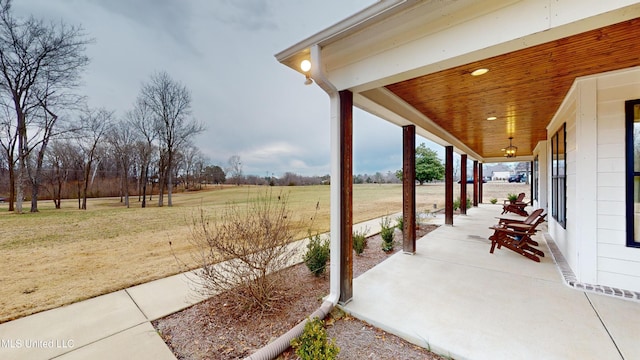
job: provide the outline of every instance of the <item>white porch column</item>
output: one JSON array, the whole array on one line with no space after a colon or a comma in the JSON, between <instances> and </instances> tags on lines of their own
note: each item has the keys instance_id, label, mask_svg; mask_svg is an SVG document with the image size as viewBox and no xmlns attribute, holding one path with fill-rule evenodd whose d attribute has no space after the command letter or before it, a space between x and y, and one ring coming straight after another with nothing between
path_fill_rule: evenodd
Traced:
<instances>
[{"instance_id":1,"label":"white porch column","mask_svg":"<svg viewBox=\"0 0 640 360\"><path fill-rule=\"evenodd\" d=\"M341 251L340 241L342 228L340 221L341 208L340 199L340 193L342 185L341 181L340 172L341 155L340 148L340 101L338 93L330 94L330 201L330 285L330 294L340 294L340 273Z\"/></svg>"},{"instance_id":2,"label":"white porch column","mask_svg":"<svg viewBox=\"0 0 640 360\"><path fill-rule=\"evenodd\" d=\"M550 177L549 171L550 163L548 152L549 145L547 140L539 142L534 151L534 156L538 156L538 199L533 205L534 208L542 208L548 214L547 219L551 216L549 207L548 207L550 195L549 185Z\"/></svg>"},{"instance_id":3,"label":"white porch column","mask_svg":"<svg viewBox=\"0 0 640 360\"><path fill-rule=\"evenodd\" d=\"M592 79L580 81L577 94L575 141L575 156L576 166L574 179L575 183L575 196L573 200L571 194L567 193L567 222L573 222L570 228L575 229L575 238L578 254L578 263L576 271L578 279L584 283L597 284L597 195L598 191L597 184L597 144L597 79ZM575 209L575 218L569 218L571 209Z\"/></svg>"}]
</instances>

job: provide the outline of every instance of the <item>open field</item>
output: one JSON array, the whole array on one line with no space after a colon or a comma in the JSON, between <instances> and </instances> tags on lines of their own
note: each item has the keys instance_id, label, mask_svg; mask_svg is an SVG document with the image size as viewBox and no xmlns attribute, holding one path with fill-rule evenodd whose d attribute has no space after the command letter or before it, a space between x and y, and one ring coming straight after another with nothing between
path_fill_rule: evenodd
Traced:
<instances>
[{"instance_id":1,"label":"open field","mask_svg":"<svg viewBox=\"0 0 640 360\"><path fill-rule=\"evenodd\" d=\"M176 256L188 261L191 250L189 224L201 208L212 216L229 202L243 203L266 188L232 187L213 187L205 191L174 194L174 206L158 208L153 200L151 208L141 209L136 197L131 199L131 208L127 209L115 198L90 199L86 211L77 210L77 200L64 201L61 210L55 210L51 202L39 203L40 213L17 215L6 211L8 204L0 204L0 251L2 258L0 265L0 322L100 295L170 275L181 271L168 244L171 240ZM354 186L354 221L357 222L402 211L402 185L384 185L368 184ZM319 207L313 226L315 231L324 232L329 229L329 186L324 186L269 188L277 194L281 191L289 196L289 207L295 218L305 222L314 215L317 203ZM417 187L418 211L431 210L435 202L441 208L444 203L444 184L430 184ZM487 203L491 198L504 199L507 193L529 192L529 184L487 183L484 187L484 199ZM299 229L301 238L306 234L307 228L303 226ZM469 185L469 197L473 188Z\"/></svg>"}]
</instances>

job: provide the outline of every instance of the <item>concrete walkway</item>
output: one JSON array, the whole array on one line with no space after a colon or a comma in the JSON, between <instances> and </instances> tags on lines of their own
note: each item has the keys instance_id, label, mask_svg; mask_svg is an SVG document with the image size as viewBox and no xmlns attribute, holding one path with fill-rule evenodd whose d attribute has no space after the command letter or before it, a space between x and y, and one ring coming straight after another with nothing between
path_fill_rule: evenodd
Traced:
<instances>
[{"instance_id":1,"label":"concrete walkway","mask_svg":"<svg viewBox=\"0 0 640 360\"><path fill-rule=\"evenodd\" d=\"M0 360L17 359L33 360L42 359L58 359L62 360L81 359L133 359L174 360L175 357L151 324L152 321L181 310L203 300L195 290L192 273L185 273L161 279L87 300L0 324ZM378 233L380 229L380 219L374 219L354 226L356 230L368 229L369 234ZM305 250L308 238L295 243L298 249ZM301 262L303 251L299 251L297 262ZM389 216L393 219L399 214L394 214Z\"/></svg>"},{"instance_id":2,"label":"concrete walkway","mask_svg":"<svg viewBox=\"0 0 640 360\"><path fill-rule=\"evenodd\" d=\"M150 321L184 308L198 300L192 300L187 279L184 275L177 275L47 311L8 322L0 325L0 359L135 359L176 359L150 323Z\"/></svg>"},{"instance_id":3,"label":"concrete walkway","mask_svg":"<svg viewBox=\"0 0 640 360\"><path fill-rule=\"evenodd\" d=\"M354 280L352 301L346 305L345 310L353 315L389 332L400 336L418 345L457 359L640 359L640 346L638 342L640 331L640 303L573 289L566 285L553 260L542 235L536 238L546 255L539 264L507 249L497 250L490 255L489 226L496 223L500 208L490 204L468 210L468 216L455 216L454 226L442 226L417 242L416 255L397 254Z\"/></svg>"}]
</instances>

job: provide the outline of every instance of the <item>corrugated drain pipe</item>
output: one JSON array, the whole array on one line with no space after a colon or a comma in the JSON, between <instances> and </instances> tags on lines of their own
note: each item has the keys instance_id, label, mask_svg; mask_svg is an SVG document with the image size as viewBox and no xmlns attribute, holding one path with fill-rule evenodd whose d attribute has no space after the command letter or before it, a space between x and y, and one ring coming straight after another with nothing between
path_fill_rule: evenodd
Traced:
<instances>
[{"instance_id":1,"label":"corrugated drain pipe","mask_svg":"<svg viewBox=\"0 0 640 360\"><path fill-rule=\"evenodd\" d=\"M331 241L330 258L330 294L316 311L308 317L312 319L316 317L323 319L330 313L339 300L340 294L339 276L340 272L340 246L339 241ZM271 360L277 357L289 347L291 340L300 336L303 332L307 320L306 318L286 333L249 356L244 360ZM319 45L315 45L310 49L312 66L311 72L313 80L330 96L332 109L332 132L339 131L333 118L337 116L338 106L339 102L337 101L338 93L336 89L325 77L322 68ZM333 143L332 145L332 173L337 174L336 170L333 166L338 166L340 155ZM338 219L339 204L331 203L331 216ZM330 234L339 235L339 224L331 224ZM340 183L331 181L332 193L339 190Z\"/></svg>"},{"instance_id":2,"label":"corrugated drain pipe","mask_svg":"<svg viewBox=\"0 0 640 360\"><path fill-rule=\"evenodd\" d=\"M298 337L303 333L304 327L308 319L305 319L298 324L286 333L249 356L244 360L271 360L275 358L285 351L289 347L292 340ZM320 308L310 315L310 319L317 317L323 320L329 312L333 309L334 305L331 301L325 299Z\"/></svg>"}]
</instances>

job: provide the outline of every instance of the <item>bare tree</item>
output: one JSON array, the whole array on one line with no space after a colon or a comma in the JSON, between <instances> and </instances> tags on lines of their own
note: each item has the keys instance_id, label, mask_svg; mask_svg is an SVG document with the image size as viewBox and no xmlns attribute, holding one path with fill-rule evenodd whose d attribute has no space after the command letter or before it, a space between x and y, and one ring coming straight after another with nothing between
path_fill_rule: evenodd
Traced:
<instances>
[{"instance_id":1,"label":"bare tree","mask_svg":"<svg viewBox=\"0 0 640 360\"><path fill-rule=\"evenodd\" d=\"M188 189L195 182L197 177L195 172L199 169L198 166L200 163L200 168L202 168L203 161L203 157L201 152L198 148L191 144L187 144L181 152L182 154L184 175L185 177L185 189Z\"/></svg>"},{"instance_id":2,"label":"bare tree","mask_svg":"<svg viewBox=\"0 0 640 360\"><path fill-rule=\"evenodd\" d=\"M197 183L198 190L202 190L202 184L203 184L205 164L207 160L203 154L199 151L199 155L195 160L193 165L193 169L194 183Z\"/></svg>"},{"instance_id":3,"label":"bare tree","mask_svg":"<svg viewBox=\"0 0 640 360\"><path fill-rule=\"evenodd\" d=\"M30 153L34 146L28 144L53 133L51 130L40 132L41 126L31 118L44 111L46 118L45 123L53 126L57 117L53 112L51 105L70 94L69 91L77 87L81 71L90 61L84 53L86 45L90 42L86 37L81 27L68 26L63 23L46 24L41 20L30 17L24 20L15 18L11 13L11 0L0 0L0 88L5 91L0 96L6 96L13 105L16 124L18 156L18 172L15 180L16 188L16 211L21 214L24 195L23 182L26 179ZM28 132L32 129L37 129L32 136ZM45 144L41 149L43 153L47 150Z\"/></svg>"},{"instance_id":4,"label":"bare tree","mask_svg":"<svg viewBox=\"0 0 640 360\"><path fill-rule=\"evenodd\" d=\"M27 164L26 168L31 186L31 207L30 212L38 212L37 204L38 204L39 189L41 184L44 160L48 145L54 131L54 126L58 119L57 115L49 111L44 111L42 115L41 136L32 146L28 140L27 145L28 154L32 154L33 150L38 149L35 153L35 159L26 163Z\"/></svg>"},{"instance_id":5,"label":"bare tree","mask_svg":"<svg viewBox=\"0 0 640 360\"><path fill-rule=\"evenodd\" d=\"M64 186L68 181L71 174L78 169L83 161L79 158L81 152L78 147L69 141L65 140L63 141L59 140L52 143L50 151L47 152L46 159L47 164L50 169L48 179L50 187L50 194L53 200L56 209L61 209L62 192Z\"/></svg>"},{"instance_id":6,"label":"bare tree","mask_svg":"<svg viewBox=\"0 0 640 360\"><path fill-rule=\"evenodd\" d=\"M38 197L43 174L44 159L46 154L49 142L54 138L63 134L78 130L72 126L60 126L60 119L59 112L63 108L69 110L74 108L78 108L84 99L80 96L67 92L64 79L57 79L49 75L43 80L42 84L33 91L37 100L38 106L32 110L30 122L28 123L37 130L29 138L27 142L27 149L30 157L35 156L35 160L27 162L27 170L31 186L31 212L37 212Z\"/></svg>"},{"instance_id":7,"label":"bare tree","mask_svg":"<svg viewBox=\"0 0 640 360\"><path fill-rule=\"evenodd\" d=\"M173 164L171 168L172 174L171 178L173 179L172 183L174 187L178 187L184 179L180 176L184 171L185 166L186 166L185 162L184 153L180 150L174 153L172 162ZM165 177L166 180L169 177Z\"/></svg>"},{"instance_id":8,"label":"bare tree","mask_svg":"<svg viewBox=\"0 0 640 360\"><path fill-rule=\"evenodd\" d=\"M100 143L109 131L113 120L113 113L104 109L93 110L88 108L80 119L82 126L81 136L77 139L84 158L84 164L82 186L82 202L80 209L87 210L87 193L90 182L91 172L95 161L99 159L100 151Z\"/></svg>"},{"instance_id":9,"label":"bare tree","mask_svg":"<svg viewBox=\"0 0 640 360\"><path fill-rule=\"evenodd\" d=\"M114 125L107 134L107 138L112 147L117 162L118 162L122 191L124 195L124 202L126 207L129 208L129 176L133 160L135 145L138 139L137 134L129 122L125 121L121 121Z\"/></svg>"},{"instance_id":10,"label":"bare tree","mask_svg":"<svg viewBox=\"0 0 640 360\"><path fill-rule=\"evenodd\" d=\"M149 181L149 174L150 166L154 150L154 143L157 137L157 133L154 126L153 115L149 108L140 96L136 102L133 109L128 112L126 116L128 122L138 133L142 139L137 142L135 147L138 156L140 168L140 180L142 184L142 189L141 193L142 201L142 208L146 208L146 195L147 185Z\"/></svg>"},{"instance_id":11,"label":"bare tree","mask_svg":"<svg viewBox=\"0 0 640 360\"><path fill-rule=\"evenodd\" d=\"M230 176L231 179L234 179L236 185L239 185L242 177L242 163L239 155L232 155L228 160L228 164L229 166L227 170L227 172Z\"/></svg>"},{"instance_id":12,"label":"bare tree","mask_svg":"<svg viewBox=\"0 0 640 360\"><path fill-rule=\"evenodd\" d=\"M139 167L139 200L142 208L146 208L146 203L147 187L150 182L151 184L151 190L149 193L149 200L150 202L153 191L153 186L154 182L153 179L157 177L157 171L156 171L158 160L158 153L157 146L152 143L148 143L144 140L138 140L135 145L136 153L137 157L136 157Z\"/></svg>"},{"instance_id":13,"label":"bare tree","mask_svg":"<svg viewBox=\"0 0 640 360\"><path fill-rule=\"evenodd\" d=\"M174 80L165 72L158 72L152 76L149 82L143 86L140 96L141 101L147 106L153 115L155 127L158 135L160 152L160 191L158 205L163 207L163 197L165 183L167 188L168 206L172 206L173 167L175 153L186 141L204 130L204 126L191 117L191 96L189 90L182 84Z\"/></svg>"},{"instance_id":14,"label":"bare tree","mask_svg":"<svg viewBox=\"0 0 640 360\"><path fill-rule=\"evenodd\" d=\"M9 211L14 211L15 187L15 168L16 162L15 153L18 135L15 121L13 120L11 106L3 103L1 105L0 132L0 147L2 147L3 155L7 164L9 185ZM4 100L1 96L0 100Z\"/></svg>"},{"instance_id":15,"label":"bare tree","mask_svg":"<svg viewBox=\"0 0 640 360\"><path fill-rule=\"evenodd\" d=\"M9 162L7 158L7 154L3 151L1 152L0 153L0 192L5 193L7 193L9 190L8 173L9 169Z\"/></svg>"}]
</instances>

